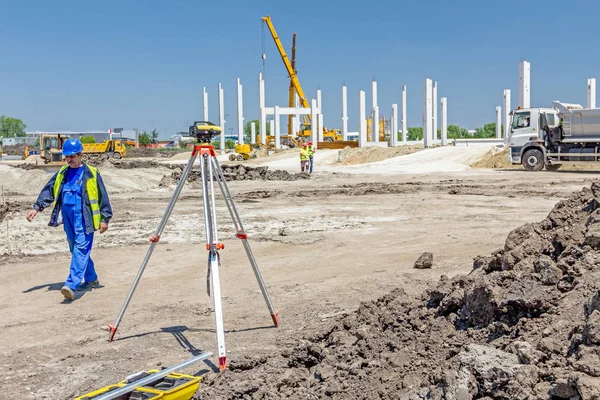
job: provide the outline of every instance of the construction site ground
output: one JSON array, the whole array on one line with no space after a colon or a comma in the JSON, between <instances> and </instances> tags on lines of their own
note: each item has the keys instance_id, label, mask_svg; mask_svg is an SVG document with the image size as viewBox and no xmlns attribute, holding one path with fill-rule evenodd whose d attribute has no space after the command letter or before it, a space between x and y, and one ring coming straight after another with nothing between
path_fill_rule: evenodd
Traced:
<instances>
[{"instance_id":1,"label":"construction site ground","mask_svg":"<svg viewBox=\"0 0 600 400\"><path fill-rule=\"evenodd\" d=\"M489 152L490 146L448 147L416 149L408 154L371 162L345 163L339 151L316 151L314 173L308 179L284 180L248 179L228 182L272 300L280 316L281 326L275 330L240 241L234 237L233 225L220 195L216 198L221 242L221 285L228 361L233 363L245 357L269 356L293 347L340 316L399 287L415 298L444 274L450 277L471 271L474 257L502 248L510 231L522 225L543 220L559 201L597 180L598 170L525 173L521 168L474 168L470 166ZM108 342L107 324L114 322L148 248L148 238L155 231L175 186L173 165L187 162L185 152L170 159L159 158L151 167L143 159L127 168L117 168L107 162L99 166L109 192L115 215L106 234L95 236L94 260L102 287L80 293L74 302L64 302L59 291L68 273L70 256L62 228L48 228L49 209L28 224L24 215L51 174L44 170L16 168L15 163L0 163L0 181L5 199L0 201L0 299L2 340L0 344L0 398L39 399L69 399L116 382L137 371L170 366L205 351L214 352L210 361L182 371L203 374L209 381L218 368L212 299L206 293L207 253L205 249L201 193L197 184L186 185L120 326L114 342ZM299 158L295 149L239 163L299 173ZM413 269L414 262L424 252L433 253L433 268ZM228 165L226 154L220 157L224 165Z\"/></svg>"}]
</instances>

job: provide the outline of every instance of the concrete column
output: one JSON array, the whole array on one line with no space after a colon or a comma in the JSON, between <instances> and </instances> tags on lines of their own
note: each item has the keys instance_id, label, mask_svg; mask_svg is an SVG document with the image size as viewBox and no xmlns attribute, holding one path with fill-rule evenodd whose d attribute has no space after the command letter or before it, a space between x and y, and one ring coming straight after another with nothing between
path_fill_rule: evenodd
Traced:
<instances>
[{"instance_id":1,"label":"concrete column","mask_svg":"<svg viewBox=\"0 0 600 400\"><path fill-rule=\"evenodd\" d=\"M404 85L402 91L402 129L402 141L405 145L406 144L407 138L407 113L406 108L407 104L406 100L407 94L407 90L406 85Z\"/></svg>"},{"instance_id":2,"label":"concrete column","mask_svg":"<svg viewBox=\"0 0 600 400\"><path fill-rule=\"evenodd\" d=\"M521 61L519 71L520 75L519 82L519 105L523 108L530 108L530 63L526 61Z\"/></svg>"},{"instance_id":3,"label":"concrete column","mask_svg":"<svg viewBox=\"0 0 600 400\"><path fill-rule=\"evenodd\" d=\"M300 130L300 126L301 122L305 116L301 116L300 114L296 114L294 119L293 122L293 127L294 131L291 135L296 135ZM295 93L295 100L294 107L299 108L300 106L300 100L297 93Z\"/></svg>"},{"instance_id":4,"label":"concrete column","mask_svg":"<svg viewBox=\"0 0 600 400\"><path fill-rule=\"evenodd\" d=\"M443 97L441 99L441 120L442 118L441 127L441 145L446 147L447 143L447 130L448 126L447 121L447 98Z\"/></svg>"},{"instance_id":5,"label":"concrete column","mask_svg":"<svg viewBox=\"0 0 600 400\"><path fill-rule=\"evenodd\" d=\"M496 139L500 139L502 136L501 137L502 112L502 107L500 106L496 106Z\"/></svg>"},{"instance_id":6,"label":"concrete column","mask_svg":"<svg viewBox=\"0 0 600 400\"><path fill-rule=\"evenodd\" d=\"M427 78L424 85L424 95L423 134L424 147L432 147L431 139L433 138L432 132L433 126L433 116L432 93L432 80Z\"/></svg>"},{"instance_id":7,"label":"concrete column","mask_svg":"<svg viewBox=\"0 0 600 400\"><path fill-rule=\"evenodd\" d=\"M511 102L511 91L508 89L504 89L504 100L503 104L504 110L504 145L508 145L509 141L510 129L510 122Z\"/></svg>"},{"instance_id":8,"label":"concrete column","mask_svg":"<svg viewBox=\"0 0 600 400\"><path fill-rule=\"evenodd\" d=\"M255 122L252 121L250 124L251 132L251 138L250 143L252 144L256 144L256 129Z\"/></svg>"},{"instance_id":9,"label":"concrete column","mask_svg":"<svg viewBox=\"0 0 600 400\"><path fill-rule=\"evenodd\" d=\"M274 126L274 120L270 120L269 123L269 130L270 136L273 136L274 134L275 129ZM266 145L266 140L265 143Z\"/></svg>"},{"instance_id":10,"label":"concrete column","mask_svg":"<svg viewBox=\"0 0 600 400\"><path fill-rule=\"evenodd\" d=\"M238 77L237 80L237 111L238 133L238 143L243 145L244 141L244 128L243 105L243 95L242 86Z\"/></svg>"},{"instance_id":11,"label":"concrete column","mask_svg":"<svg viewBox=\"0 0 600 400\"><path fill-rule=\"evenodd\" d=\"M275 148L277 149L281 149L281 143L280 122L280 113L279 106L275 105L274 110L274 128L275 144ZM273 130L270 131L273 132Z\"/></svg>"},{"instance_id":12,"label":"concrete column","mask_svg":"<svg viewBox=\"0 0 600 400\"><path fill-rule=\"evenodd\" d=\"M208 110L208 94L206 90L206 87L203 87L203 117L204 121L209 121Z\"/></svg>"},{"instance_id":13,"label":"concrete column","mask_svg":"<svg viewBox=\"0 0 600 400\"><path fill-rule=\"evenodd\" d=\"M347 140L348 132L348 128L347 99L347 89L346 85L342 85L342 132L343 140L345 141Z\"/></svg>"},{"instance_id":14,"label":"concrete column","mask_svg":"<svg viewBox=\"0 0 600 400\"><path fill-rule=\"evenodd\" d=\"M394 147L398 145L398 105L396 104L392 104L392 115L391 124L390 131L391 129L390 136L390 144Z\"/></svg>"},{"instance_id":15,"label":"concrete column","mask_svg":"<svg viewBox=\"0 0 600 400\"><path fill-rule=\"evenodd\" d=\"M587 80L587 108L596 108L596 80L595 78L591 78Z\"/></svg>"},{"instance_id":16,"label":"concrete column","mask_svg":"<svg viewBox=\"0 0 600 400\"><path fill-rule=\"evenodd\" d=\"M220 141L220 149L223 154L225 147L225 124L226 124L224 112L224 94L221 82L218 84L219 118L219 124L221 128Z\"/></svg>"},{"instance_id":17,"label":"concrete column","mask_svg":"<svg viewBox=\"0 0 600 400\"><path fill-rule=\"evenodd\" d=\"M318 126L317 100L315 99L311 99L311 136L310 141L312 141L315 148L317 147L318 137L317 132Z\"/></svg>"},{"instance_id":18,"label":"concrete column","mask_svg":"<svg viewBox=\"0 0 600 400\"><path fill-rule=\"evenodd\" d=\"M372 136L371 140L374 142L379 142L379 115L378 102L377 83L374 79L372 82L372 116L373 114L372 123Z\"/></svg>"},{"instance_id":19,"label":"concrete column","mask_svg":"<svg viewBox=\"0 0 600 400\"><path fill-rule=\"evenodd\" d=\"M358 137L359 147L365 146L367 142L367 138L366 115L366 104L365 91L361 90L359 92L359 133Z\"/></svg>"},{"instance_id":20,"label":"concrete column","mask_svg":"<svg viewBox=\"0 0 600 400\"><path fill-rule=\"evenodd\" d=\"M264 110L266 102L265 93L265 83L262 77L262 73L259 73L259 122L260 142L266 145L266 116Z\"/></svg>"},{"instance_id":21,"label":"concrete column","mask_svg":"<svg viewBox=\"0 0 600 400\"><path fill-rule=\"evenodd\" d=\"M317 134L318 142L322 142L323 140L323 123L322 104L321 89L317 90L317 108L319 109L319 113L317 113L317 121L316 130ZM317 142L313 141L313 145L316 149L316 143Z\"/></svg>"},{"instance_id":22,"label":"concrete column","mask_svg":"<svg viewBox=\"0 0 600 400\"><path fill-rule=\"evenodd\" d=\"M438 126L438 114L437 91L437 81L433 81L432 92L432 101L433 109L432 116L433 120L432 127L432 143L433 143L438 140L438 136L437 132Z\"/></svg>"}]
</instances>

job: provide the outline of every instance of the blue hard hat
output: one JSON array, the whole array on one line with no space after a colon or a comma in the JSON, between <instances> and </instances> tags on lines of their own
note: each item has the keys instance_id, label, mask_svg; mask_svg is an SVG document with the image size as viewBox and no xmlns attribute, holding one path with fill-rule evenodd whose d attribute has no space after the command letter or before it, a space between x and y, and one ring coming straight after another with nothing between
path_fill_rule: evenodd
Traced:
<instances>
[{"instance_id":1,"label":"blue hard hat","mask_svg":"<svg viewBox=\"0 0 600 400\"><path fill-rule=\"evenodd\" d=\"M84 149L82 143L77 139L69 139L64 143L63 148L63 152L62 150L63 155L68 156L80 153L82 153Z\"/></svg>"}]
</instances>

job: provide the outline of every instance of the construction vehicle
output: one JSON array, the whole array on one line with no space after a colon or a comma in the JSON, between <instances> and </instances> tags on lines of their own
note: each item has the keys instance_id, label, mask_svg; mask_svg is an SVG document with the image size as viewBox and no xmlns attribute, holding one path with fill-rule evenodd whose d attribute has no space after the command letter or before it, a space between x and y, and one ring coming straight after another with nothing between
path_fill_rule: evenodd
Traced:
<instances>
[{"instance_id":1,"label":"construction vehicle","mask_svg":"<svg viewBox=\"0 0 600 400\"><path fill-rule=\"evenodd\" d=\"M385 120L382 118L380 118L379 123L379 141L382 142L386 141L385 136ZM373 122L371 118L367 118L366 120L367 134L367 141L372 141L372 130Z\"/></svg>"},{"instance_id":2,"label":"construction vehicle","mask_svg":"<svg viewBox=\"0 0 600 400\"><path fill-rule=\"evenodd\" d=\"M253 152L254 150L250 144L236 144L235 149L236 154L233 153L229 155L229 161L240 161L247 160L252 158L256 158L256 154Z\"/></svg>"},{"instance_id":3,"label":"construction vehicle","mask_svg":"<svg viewBox=\"0 0 600 400\"><path fill-rule=\"evenodd\" d=\"M101 143L83 143L84 152L82 157L83 161L87 161L91 159L98 159L105 160L110 158L119 159L126 156L126 147L124 143L120 140L108 140Z\"/></svg>"},{"instance_id":4,"label":"construction vehicle","mask_svg":"<svg viewBox=\"0 0 600 400\"><path fill-rule=\"evenodd\" d=\"M294 103L294 94L292 87L296 92L300 101L301 106L305 108L310 108L310 106L298 79L295 67L295 40L292 51L293 53L294 66L290 63L289 59L273 25L270 16L266 16L261 19L267 26L278 50L288 74L291 82L289 100L291 108ZM303 122L297 136L308 140L312 136L311 123L311 115L303 116ZM333 141L342 140L341 130L329 130L323 126L323 141ZM293 131L290 117L288 117L288 134ZM263 59L266 58L263 51ZM295 39L295 33L293 38Z\"/></svg>"},{"instance_id":5,"label":"construction vehicle","mask_svg":"<svg viewBox=\"0 0 600 400\"><path fill-rule=\"evenodd\" d=\"M44 164L53 165L64 164L64 158L62 153L62 149L65 141L69 139L68 135L58 134L41 134L39 137L40 154L40 158L44 161Z\"/></svg>"},{"instance_id":6,"label":"construction vehicle","mask_svg":"<svg viewBox=\"0 0 600 400\"><path fill-rule=\"evenodd\" d=\"M586 109L578 104L572 104L555 101L552 108L519 108L511 112L511 120L509 142L509 159L512 164L522 164L525 169L531 171L539 171L544 168L550 171L559 169L562 164L587 164L600 162L600 108Z\"/></svg>"}]
</instances>

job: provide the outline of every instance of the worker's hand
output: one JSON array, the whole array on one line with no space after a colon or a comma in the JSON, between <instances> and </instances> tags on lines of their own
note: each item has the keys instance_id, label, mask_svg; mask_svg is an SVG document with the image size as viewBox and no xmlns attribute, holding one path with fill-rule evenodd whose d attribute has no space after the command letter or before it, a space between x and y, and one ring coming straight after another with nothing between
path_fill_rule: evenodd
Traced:
<instances>
[{"instance_id":1,"label":"worker's hand","mask_svg":"<svg viewBox=\"0 0 600 400\"><path fill-rule=\"evenodd\" d=\"M31 211L30 209L26 217L29 222L30 222L34 219L37 214L37 211L32 209Z\"/></svg>"},{"instance_id":2,"label":"worker's hand","mask_svg":"<svg viewBox=\"0 0 600 400\"><path fill-rule=\"evenodd\" d=\"M100 226L99 231L100 234L104 233L108 228L108 224L104 222L100 222Z\"/></svg>"}]
</instances>

